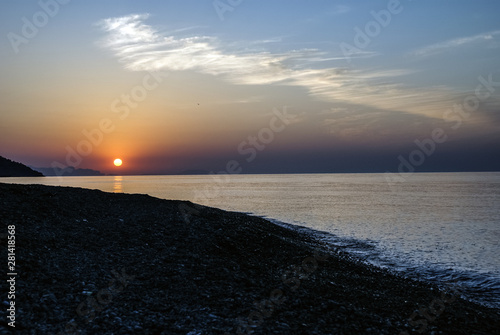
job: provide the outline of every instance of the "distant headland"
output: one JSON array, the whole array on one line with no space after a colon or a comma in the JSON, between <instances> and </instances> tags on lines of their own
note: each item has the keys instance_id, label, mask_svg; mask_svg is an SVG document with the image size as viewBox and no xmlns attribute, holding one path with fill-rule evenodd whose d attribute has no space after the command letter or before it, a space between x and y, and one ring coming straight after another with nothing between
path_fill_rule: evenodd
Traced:
<instances>
[{"instance_id":1,"label":"distant headland","mask_svg":"<svg viewBox=\"0 0 500 335\"><path fill-rule=\"evenodd\" d=\"M97 170L89 169L84 169L76 168L69 166L63 169L59 168L45 167L37 167L31 166L32 169L41 173L46 176L104 176L105 174Z\"/></svg>"}]
</instances>

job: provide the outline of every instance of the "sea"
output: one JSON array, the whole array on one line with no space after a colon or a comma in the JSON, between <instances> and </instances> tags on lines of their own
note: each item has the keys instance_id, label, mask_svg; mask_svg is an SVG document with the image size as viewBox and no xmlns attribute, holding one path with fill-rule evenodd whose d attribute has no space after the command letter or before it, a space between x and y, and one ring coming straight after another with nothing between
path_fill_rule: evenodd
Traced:
<instances>
[{"instance_id":1,"label":"sea","mask_svg":"<svg viewBox=\"0 0 500 335\"><path fill-rule=\"evenodd\" d=\"M126 176L15 178L0 178L0 182L83 187L110 192L147 194L164 199L187 200L208 206L255 215L292 229L299 229L315 235L333 247L341 248L364 262L389 270L413 279L427 281L442 287L455 287L465 298L489 307L500 308L500 172L468 173L421 173L405 174L397 178L383 174L274 174L264 175Z\"/></svg>"}]
</instances>

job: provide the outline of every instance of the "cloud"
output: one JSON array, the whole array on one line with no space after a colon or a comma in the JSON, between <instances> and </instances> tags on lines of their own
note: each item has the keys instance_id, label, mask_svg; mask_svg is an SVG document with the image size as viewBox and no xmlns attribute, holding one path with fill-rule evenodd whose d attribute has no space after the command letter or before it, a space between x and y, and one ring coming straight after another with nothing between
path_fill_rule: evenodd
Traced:
<instances>
[{"instance_id":1,"label":"cloud","mask_svg":"<svg viewBox=\"0 0 500 335\"><path fill-rule=\"evenodd\" d=\"M234 84L247 85L285 85L302 87L312 96L318 99L367 106L374 108L395 111L401 111L435 117L451 104L451 91L444 87L420 88L408 88L396 82L394 79L410 74L410 71L394 69L386 70L364 70L341 67L324 67L326 63L342 59L339 57L332 57L316 49L302 49L280 54L265 52L242 52L237 49L232 51L222 47L220 42L215 38L207 36L194 36L179 38L161 33L143 22L148 19L149 14L135 14L123 17L105 19L97 24L108 34L102 42L104 47L113 51L116 56L126 69L133 71L154 71L158 70L175 71L194 71L219 77Z\"/></svg>"},{"instance_id":2,"label":"cloud","mask_svg":"<svg viewBox=\"0 0 500 335\"><path fill-rule=\"evenodd\" d=\"M277 82L288 77L278 74L283 72L280 64L284 60L284 56L274 55L269 53L239 54L224 53L217 45L218 41L212 37L198 36L183 38L175 38L171 36L163 36L149 26L142 23L150 15L143 14L123 17L106 19L100 22L100 26L109 34L104 41L104 45L114 51L126 68L133 71L168 70L173 71L192 70L223 77L236 83L247 84L261 84Z\"/></svg>"},{"instance_id":3,"label":"cloud","mask_svg":"<svg viewBox=\"0 0 500 335\"><path fill-rule=\"evenodd\" d=\"M455 48L461 47L467 45L483 41L489 41L487 42L498 44L495 40L496 40L497 35L500 35L500 30L492 31L493 32L484 33L472 36L458 38L434 44L420 48L411 53L415 56L423 56L423 57L437 54L449 51Z\"/></svg>"}]
</instances>

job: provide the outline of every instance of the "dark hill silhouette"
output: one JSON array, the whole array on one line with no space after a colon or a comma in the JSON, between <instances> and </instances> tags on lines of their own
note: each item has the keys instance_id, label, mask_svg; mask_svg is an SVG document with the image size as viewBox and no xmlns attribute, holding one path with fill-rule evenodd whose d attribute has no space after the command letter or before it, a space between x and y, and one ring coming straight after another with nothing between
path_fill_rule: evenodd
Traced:
<instances>
[{"instance_id":1,"label":"dark hill silhouette","mask_svg":"<svg viewBox=\"0 0 500 335\"><path fill-rule=\"evenodd\" d=\"M20 163L12 161L4 157L0 156L0 177L43 177L42 173L35 171L28 167Z\"/></svg>"}]
</instances>

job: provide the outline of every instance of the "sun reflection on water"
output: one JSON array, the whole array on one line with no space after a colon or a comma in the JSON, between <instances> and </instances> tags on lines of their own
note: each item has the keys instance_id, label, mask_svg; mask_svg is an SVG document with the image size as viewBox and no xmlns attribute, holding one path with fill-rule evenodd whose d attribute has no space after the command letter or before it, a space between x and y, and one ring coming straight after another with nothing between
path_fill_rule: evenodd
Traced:
<instances>
[{"instance_id":1,"label":"sun reflection on water","mask_svg":"<svg viewBox=\"0 0 500 335\"><path fill-rule=\"evenodd\" d=\"M122 183L123 179L123 177L121 176L114 176L113 192L116 193L123 193Z\"/></svg>"}]
</instances>

